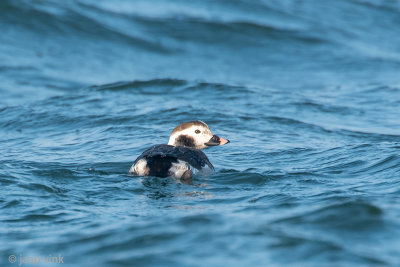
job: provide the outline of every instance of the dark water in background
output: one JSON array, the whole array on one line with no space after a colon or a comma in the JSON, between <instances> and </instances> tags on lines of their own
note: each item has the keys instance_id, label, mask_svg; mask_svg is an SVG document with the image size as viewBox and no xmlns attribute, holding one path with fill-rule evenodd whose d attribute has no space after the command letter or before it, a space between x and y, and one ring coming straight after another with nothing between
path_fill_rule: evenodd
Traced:
<instances>
[{"instance_id":1,"label":"dark water in background","mask_svg":"<svg viewBox=\"0 0 400 267\"><path fill-rule=\"evenodd\" d=\"M63 256L64 265L170 265L197 266L220 265L238 266L305 265L400 265L400 1L359 0L321 1L177 1L173 0L137 1L119 0L33 1L1 0L0 6L0 265L9 266L9 255L29 257ZM131 163L149 145L167 142L171 130L180 122L201 119L210 125L212 131L231 140L229 145L204 150L218 171L214 176L196 179L193 186L178 184L168 179L137 179L127 175Z\"/></svg>"}]
</instances>

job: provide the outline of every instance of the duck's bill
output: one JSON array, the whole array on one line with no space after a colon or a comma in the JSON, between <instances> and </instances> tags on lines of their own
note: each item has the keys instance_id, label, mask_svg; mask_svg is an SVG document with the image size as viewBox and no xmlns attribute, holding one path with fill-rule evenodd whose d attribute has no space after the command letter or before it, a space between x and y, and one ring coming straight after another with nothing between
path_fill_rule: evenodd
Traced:
<instances>
[{"instance_id":1,"label":"duck's bill","mask_svg":"<svg viewBox=\"0 0 400 267\"><path fill-rule=\"evenodd\" d=\"M213 137L206 143L204 144L207 146L212 146L223 145L229 143L230 141L224 138L217 136L218 135L213 135Z\"/></svg>"}]
</instances>

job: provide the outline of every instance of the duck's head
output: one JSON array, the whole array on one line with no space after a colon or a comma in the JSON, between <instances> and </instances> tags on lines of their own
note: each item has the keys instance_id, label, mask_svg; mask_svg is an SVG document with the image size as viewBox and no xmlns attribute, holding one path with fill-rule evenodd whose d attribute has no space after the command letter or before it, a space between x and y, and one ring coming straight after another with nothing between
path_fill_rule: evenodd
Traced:
<instances>
[{"instance_id":1,"label":"duck's head","mask_svg":"<svg viewBox=\"0 0 400 267\"><path fill-rule=\"evenodd\" d=\"M229 143L229 140L220 137L216 135L213 135L208 126L208 125L201 121L192 121L183 123L175 128L172 133L169 140L168 144L175 146L184 146L193 148L198 149L202 149L211 146L223 145Z\"/></svg>"}]
</instances>

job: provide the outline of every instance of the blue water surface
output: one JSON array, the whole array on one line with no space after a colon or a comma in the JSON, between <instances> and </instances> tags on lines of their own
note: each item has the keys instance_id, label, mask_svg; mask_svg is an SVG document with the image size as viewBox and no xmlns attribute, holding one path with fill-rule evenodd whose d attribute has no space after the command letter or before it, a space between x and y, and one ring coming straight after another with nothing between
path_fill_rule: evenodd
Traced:
<instances>
[{"instance_id":1,"label":"blue water surface","mask_svg":"<svg viewBox=\"0 0 400 267\"><path fill-rule=\"evenodd\" d=\"M35 266L50 266L43 261L47 257L61 257L64 266L400 266L400 2L379 0L295 1L239 0L135 0L80 0L60 1L0 0L0 266L34 265L22 262L24 258L37 257L42 260ZM153 144L166 143L173 128L184 121L201 120L207 123L213 132L230 140L230 144L204 150L217 170L214 175L194 178L194 185L185 185L168 178L138 178L127 175L131 164L142 151Z\"/></svg>"}]
</instances>

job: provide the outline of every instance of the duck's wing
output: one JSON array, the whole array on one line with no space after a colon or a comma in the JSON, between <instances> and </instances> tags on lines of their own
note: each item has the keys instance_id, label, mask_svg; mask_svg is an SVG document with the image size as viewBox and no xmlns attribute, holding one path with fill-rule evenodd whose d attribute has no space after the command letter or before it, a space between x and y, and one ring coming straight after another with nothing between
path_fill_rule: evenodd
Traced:
<instances>
[{"instance_id":1,"label":"duck's wing","mask_svg":"<svg viewBox=\"0 0 400 267\"><path fill-rule=\"evenodd\" d=\"M146 150L136 159L134 164L136 164L139 160L144 159L148 160L156 157L159 158L173 158L177 160L181 160L186 162L195 168L199 170L206 166L213 170L215 169L207 157L203 152L199 150L181 146L174 146L162 144L160 145L156 145L151 147Z\"/></svg>"}]
</instances>

